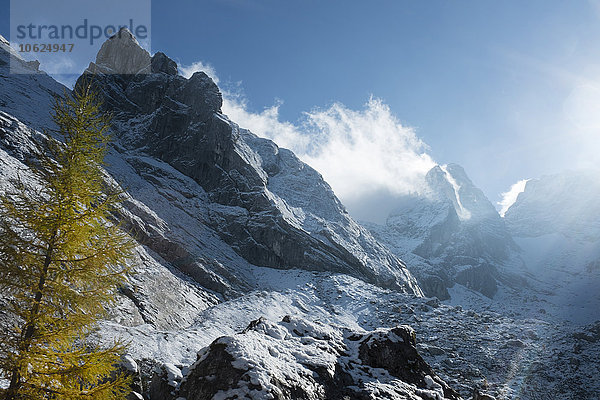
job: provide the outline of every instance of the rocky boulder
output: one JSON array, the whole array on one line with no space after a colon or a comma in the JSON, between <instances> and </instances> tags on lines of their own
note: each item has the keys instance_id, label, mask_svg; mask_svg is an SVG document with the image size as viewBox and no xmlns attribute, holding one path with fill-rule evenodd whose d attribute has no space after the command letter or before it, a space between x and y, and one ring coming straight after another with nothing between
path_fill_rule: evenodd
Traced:
<instances>
[{"instance_id":1,"label":"rocky boulder","mask_svg":"<svg viewBox=\"0 0 600 400\"><path fill-rule=\"evenodd\" d=\"M104 42L97 55L95 64L91 64L90 68L94 69L98 72L120 74L126 74L151 73L150 64L151 58L149 53L145 49L141 48L132 33L126 28L121 28L117 33ZM127 53L127 57L122 56Z\"/></svg>"}]
</instances>

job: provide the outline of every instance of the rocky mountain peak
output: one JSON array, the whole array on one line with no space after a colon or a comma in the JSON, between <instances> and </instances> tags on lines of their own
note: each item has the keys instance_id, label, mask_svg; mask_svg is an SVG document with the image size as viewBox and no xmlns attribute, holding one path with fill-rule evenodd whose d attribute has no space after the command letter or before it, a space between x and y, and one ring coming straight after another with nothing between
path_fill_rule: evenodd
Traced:
<instances>
[{"instance_id":1,"label":"rocky mountain peak","mask_svg":"<svg viewBox=\"0 0 600 400\"><path fill-rule=\"evenodd\" d=\"M117 33L104 42L96 57L96 63L90 63L89 71L98 72L129 75L142 74L146 74L151 72L151 57L147 50L142 48L135 37L128 29L124 27Z\"/></svg>"},{"instance_id":2,"label":"rocky mountain peak","mask_svg":"<svg viewBox=\"0 0 600 400\"><path fill-rule=\"evenodd\" d=\"M161 73L159 72L165 73L169 75L177 75L178 73L177 64L171 59L162 52L158 52L152 57L151 64L151 68L153 73Z\"/></svg>"},{"instance_id":3,"label":"rocky mountain peak","mask_svg":"<svg viewBox=\"0 0 600 400\"><path fill-rule=\"evenodd\" d=\"M461 219L468 219L465 215L469 213L461 206L457 190L455 190L456 182L454 186L450 183L454 180L444 166L436 165L426 174L426 181L428 185L429 192L428 195L433 199L444 202L451 202Z\"/></svg>"},{"instance_id":4,"label":"rocky mountain peak","mask_svg":"<svg viewBox=\"0 0 600 400\"><path fill-rule=\"evenodd\" d=\"M388 218L385 226L371 226L375 236L390 248L397 255L408 262L409 266L427 295L436 296L441 299L446 299L450 296L446 289L455 283L459 283L488 297L493 297L497 290L496 279L500 275L495 266L501 266L513 255L513 251L516 247L497 211L481 190L474 185L460 165L454 164L434 166L426 175L425 179L428 187L423 195L409 195L399 200L397 207Z\"/></svg>"}]
</instances>

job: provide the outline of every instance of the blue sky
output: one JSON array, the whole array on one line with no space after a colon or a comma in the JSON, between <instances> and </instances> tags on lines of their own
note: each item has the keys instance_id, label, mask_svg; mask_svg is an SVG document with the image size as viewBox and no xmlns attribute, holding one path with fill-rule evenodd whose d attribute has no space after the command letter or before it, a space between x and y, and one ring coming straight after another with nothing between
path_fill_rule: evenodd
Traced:
<instances>
[{"instance_id":1,"label":"blue sky","mask_svg":"<svg viewBox=\"0 0 600 400\"><path fill-rule=\"evenodd\" d=\"M600 165L600 3L593 1L326 1L297 0L281 1L222 0L169 2L154 0L152 4L152 50L164 52L184 66L200 61L215 68L221 86L243 92L246 112L258 114L278 103L276 118L301 128L307 112L330 111L334 103L342 104L345 111L367 112L370 95L380 100L404 127L412 127L414 134L429 146L427 153L438 163L459 163L493 203L500 200L500 194L517 181L563 170ZM8 12L0 15L0 34L8 36ZM2 9L7 10L8 0L1 0Z\"/></svg>"}]
</instances>

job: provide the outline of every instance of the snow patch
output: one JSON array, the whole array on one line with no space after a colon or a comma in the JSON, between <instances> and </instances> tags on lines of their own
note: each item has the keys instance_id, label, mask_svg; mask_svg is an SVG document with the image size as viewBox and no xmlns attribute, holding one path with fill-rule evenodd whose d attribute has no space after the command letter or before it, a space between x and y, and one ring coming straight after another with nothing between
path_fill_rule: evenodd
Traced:
<instances>
[{"instance_id":1,"label":"snow patch","mask_svg":"<svg viewBox=\"0 0 600 400\"><path fill-rule=\"evenodd\" d=\"M445 174L446 178L451 185L454 191L458 207L457 213L460 219L464 221L464 220L468 220L472 217L470 211L465 208L462 203L459 191L460 191L460 186L451 174L447 171L447 165L439 166Z\"/></svg>"},{"instance_id":2,"label":"snow patch","mask_svg":"<svg viewBox=\"0 0 600 400\"><path fill-rule=\"evenodd\" d=\"M509 208L515 203L520 193L524 192L527 183L530 179L523 179L512 185L508 191L501 194L502 200L497 203L501 208L499 212L500 216L504 217Z\"/></svg>"}]
</instances>

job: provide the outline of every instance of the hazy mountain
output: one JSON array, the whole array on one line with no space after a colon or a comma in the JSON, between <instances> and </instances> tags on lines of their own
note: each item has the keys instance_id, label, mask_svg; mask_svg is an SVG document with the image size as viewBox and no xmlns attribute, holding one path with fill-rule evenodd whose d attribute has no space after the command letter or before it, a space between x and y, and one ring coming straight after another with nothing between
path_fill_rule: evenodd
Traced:
<instances>
[{"instance_id":1,"label":"hazy mountain","mask_svg":"<svg viewBox=\"0 0 600 400\"><path fill-rule=\"evenodd\" d=\"M516 201L507 211L504 219L509 230L522 251L522 256L526 264L527 273L532 279L532 287L542 291L556 313L571 321L582 323L600 320L600 296L597 291L600 284L600 183L598 171L573 171L529 180L526 184L524 191L518 195Z\"/></svg>"},{"instance_id":2,"label":"hazy mountain","mask_svg":"<svg viewBox=\"0 0 600 400\"><path fill-rule=\"evenodd\" d=\"M523 192L519 194L516 201L506 212L505 221L512 235L522 237L535 237L555 233L560 233L566 236L586 241L600 241L600 171L589 171L574 171L528 180Z\"/></svg>"}]
</instances>

